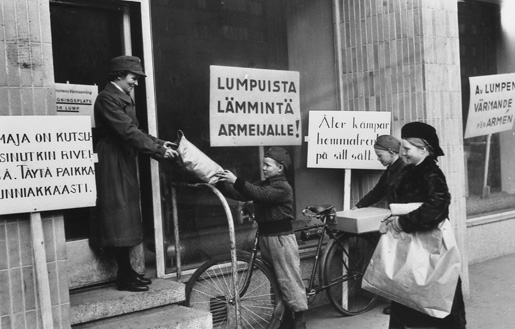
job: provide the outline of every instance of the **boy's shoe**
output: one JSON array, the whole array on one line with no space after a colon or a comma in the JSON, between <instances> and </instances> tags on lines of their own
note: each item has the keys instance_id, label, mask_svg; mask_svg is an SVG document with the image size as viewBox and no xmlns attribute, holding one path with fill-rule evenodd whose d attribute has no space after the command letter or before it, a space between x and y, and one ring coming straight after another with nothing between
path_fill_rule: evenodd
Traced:
<instances>
[{"instance_id":1,"label":"boy's shoe","mask_svg":"<svg viewBox=\"0 0 515 329\"><path fill-rule=\"evenodd\" d=\"M303 311L299 312L295 312L294 325L293 329L306 329L306 327L305 312Z\"/></svg>"},{"instance_id":2,"label":"boy's shoe","mask_svg":"<svg viewBox=\"0 0 515 329\"><path fill-rule=\"evenodd\" d=\"M287 309L285 309L281 323L278 329L294 329L294 324L292 316L292 312Z\"/></svg>"}]
</instances>

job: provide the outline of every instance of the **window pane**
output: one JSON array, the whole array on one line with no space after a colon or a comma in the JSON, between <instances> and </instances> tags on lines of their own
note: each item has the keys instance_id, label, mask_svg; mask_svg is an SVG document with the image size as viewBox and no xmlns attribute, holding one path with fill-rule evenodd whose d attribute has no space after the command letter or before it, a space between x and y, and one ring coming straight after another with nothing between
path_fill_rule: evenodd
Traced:
<instances>
[{"instance_id":1,"label":"window pane","mask_svg":"<svg viewBox=\"0 0 515 329\"><path fill-rule=\"evenodd\" d=\"M503 170L513 170L502 167L501 163L512 157L515 150L511 147L502 146L500 133L492 135L489 144L491 153L487 154L488 136L480 136L464 140L465 160L467 172L466 179L468 196L467 201L467 215L471 217L515 208L515 195L509 193L509 189L503 181L508 175L503 174ZM460 2L458 9L460 48L463 116L464 130L467 121L470 93L469 77L476 76L498 74L497 67L497 45L499 41L500 25L500 9L498 5L489 4L478 2ZM487 162L488 168L485 176Z\"/></svg>"},{"instance_id":2,"label":"window pane","mask_svg":"<svg viewBox=\"0 0 515 329\"><path fill-rule=\"evenodd\" d=\"M176 140L178 130L182 130L187 139L225 168L250 181L259 180L261 175L259 147L210 147L209 134L209 67L214 65L287 70L287 57L284 6L283 1L235 0L222 2L198 1L168 1L152 2L152 21L154 34L153 38L156 74L156 89L159 137L165 139ZM181 186L177 188L177 207L180 226L180 235L184 250L182 264L186 267L229 250L227 220L221 204L214 194L205 188L192 188ZM161 165L163 194L163 221L165 240L172 241L173 235L171 187L174 182L195 182L195 179L171 163ZM238 235L244 235L237 241L243 241L252 229L252 225L240 217L238 202L230 201Z\"/></svg>"}]
</instances>

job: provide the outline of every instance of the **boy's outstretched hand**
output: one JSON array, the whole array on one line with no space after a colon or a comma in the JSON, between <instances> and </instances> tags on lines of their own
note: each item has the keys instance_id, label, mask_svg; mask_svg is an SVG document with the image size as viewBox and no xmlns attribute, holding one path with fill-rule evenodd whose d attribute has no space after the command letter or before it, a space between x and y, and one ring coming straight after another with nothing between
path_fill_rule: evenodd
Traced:
<instances>
[{"instance_id":1,"label":"boy's outstretched hand","mask_svg":"<svg viewBox=\"0 0 515 329\"><path fill-rule=\"evenodd\" d=\"M237 178L231 171L227 170L223 170L216 173L215 176L219 178L219 181L224 181L234 184Z\"/></svg>"}]
</instances>

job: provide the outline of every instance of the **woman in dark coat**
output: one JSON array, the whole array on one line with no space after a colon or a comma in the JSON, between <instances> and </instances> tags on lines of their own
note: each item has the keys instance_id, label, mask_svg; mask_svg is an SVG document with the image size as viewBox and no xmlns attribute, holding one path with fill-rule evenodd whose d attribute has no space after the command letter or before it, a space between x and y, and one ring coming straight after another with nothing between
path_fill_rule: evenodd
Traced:
<instances>
[{"instance_id":1,"label":"woman in dark coat","mask_svg":"<svg viewBox=\"0 0 515 329\"><path fill-rule=\"evenodd\" d=\"M410 233L434 229L444 220L448 218L449 206L451 198L444 174L437 165L437 157L445 155L439 145L439 140L434 127L421 122L414 122L404 125L401 131L403 150L403 155L407 163L394 185L393 194L394 202L400 203L423 202L419 208L407 214L396 217L390 224L395 230ZM465 310L461 286L461 280L458 281L450 315L442 319L430 316L392 301L389 329L413 328L450 329L464 329L466 325Z\"/></svg>"},{"instance_id":2,"label":"woman in dark coat","mask_svg":"<svg viewBox=\"0 0 515 329\"><path fill-rule=\"evenodd\" d=\"M130 94L137 85L138 78L145 77L139 57L131 56L120 56L111 60L110 64L109 81L104 89L98 96L95 102L94 111L98 141L95 146L95 150L98 155L98 162L96 166L97 202L91 223L90 242L93 246L114 248L118 266L117 283L118 290L139 291L147 291L151 281L135 271L130 264L130 251L132 247L141 243L143 238L140 207L140 200L137 167L137 156L139 152L158 160L175 157L177 152L168 147L168 142L158 139L142 131L138 127L139 123L136 117L135 106Z\"/></svg>"}]
</instances>

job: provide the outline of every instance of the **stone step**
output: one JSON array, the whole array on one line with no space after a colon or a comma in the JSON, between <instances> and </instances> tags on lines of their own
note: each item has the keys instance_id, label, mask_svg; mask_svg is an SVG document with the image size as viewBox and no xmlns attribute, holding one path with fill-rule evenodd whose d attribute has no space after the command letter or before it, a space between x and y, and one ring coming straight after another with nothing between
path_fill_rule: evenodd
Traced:
<instances>
[{"instance_id":1,"label":"stone step","mask_svg":"<svg viewBox=\"0 0 515 329\"><path fill-rule=\"evenodd\" d=\"M190 329L212 329L212 322L211 313L207 312L203 312L198 310L177 305L169 305L124 315L73 326L72 329L85 329L89 328L102 329Z\"/></svg>"},{"instance_id":2,"label":"stone step","mask_svg":"<svg viewBox=\"0 0 515 329\"><path fill-rule=\"evenodd\" d=\"M172 304L179 304L185 300L185 288L183 283L170 280L160 279L154 279L147 292L136 292L118 291L114 285L91 288L75 291L70 294L70 320L72 325L75 325L136 312L139 312Z\"/></svg>"}]
</instances>

